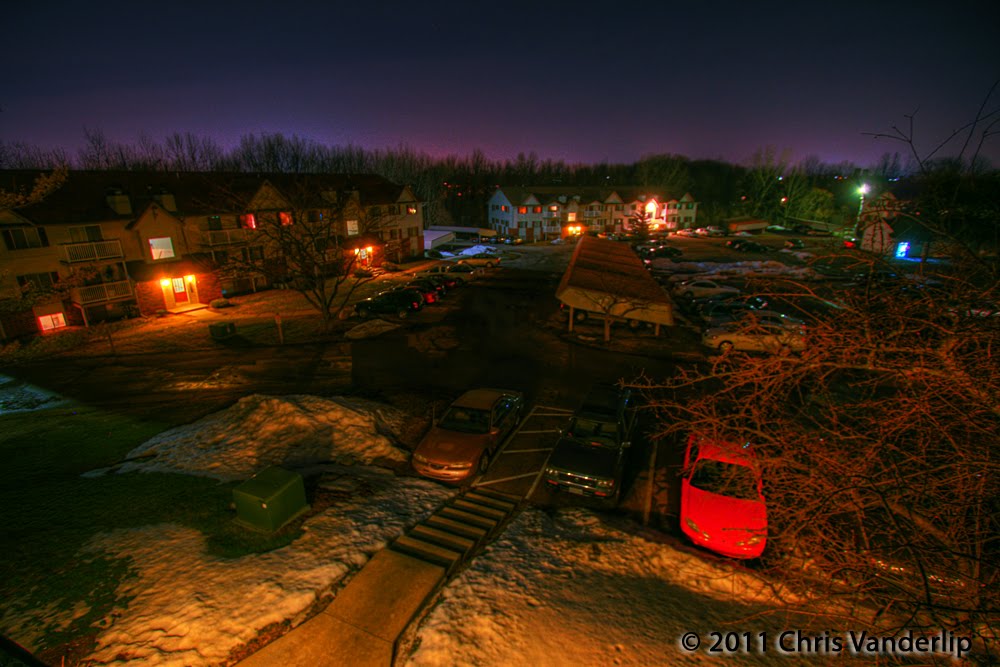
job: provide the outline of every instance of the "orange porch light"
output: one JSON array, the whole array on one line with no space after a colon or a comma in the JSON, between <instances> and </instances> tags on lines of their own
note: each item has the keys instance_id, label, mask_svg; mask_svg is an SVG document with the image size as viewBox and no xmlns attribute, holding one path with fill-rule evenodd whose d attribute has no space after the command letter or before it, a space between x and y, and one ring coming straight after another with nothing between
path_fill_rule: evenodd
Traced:
<instances>
[{"instance_id":1,"label":"orange porch light","mask_svg":"<svg viewBox=\"0 0 1000 667\"><path fill-rule=\"evenodd\" d=\"M195 282L195 275L185 275L184 278L186 282L191 283Z\"/></svg>"},{"instance_id":2,"label":"orange porch light","mask_svg":"<svg viewBox=\"0 0 1000 667\"><path fill-rule=\"evenodd\" d=\"M172 282L171 279L165 278L160 280L160 285L165 288L171 286Z\"/></svg>"}]
</instances>

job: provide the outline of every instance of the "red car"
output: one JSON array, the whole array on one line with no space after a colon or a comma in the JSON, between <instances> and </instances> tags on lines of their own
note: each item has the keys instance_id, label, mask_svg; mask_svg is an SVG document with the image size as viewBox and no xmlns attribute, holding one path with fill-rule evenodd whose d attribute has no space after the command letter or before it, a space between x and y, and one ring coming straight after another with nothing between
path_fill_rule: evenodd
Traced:
<instances>
[{"instance_id":1,"label":"red car","mask_svg":"<svg viewBox=\"0 0 1000 667\"><path fill-rule=\"evenodd\" d=\"M762 490L762 477L751 450L747 447L712 439L700 434L692 434L688 440L681 483L681 530L696 544L728 557L748 559L759 557L766 546L767 522L766 505Z\"/></svg>"}]
</instances>

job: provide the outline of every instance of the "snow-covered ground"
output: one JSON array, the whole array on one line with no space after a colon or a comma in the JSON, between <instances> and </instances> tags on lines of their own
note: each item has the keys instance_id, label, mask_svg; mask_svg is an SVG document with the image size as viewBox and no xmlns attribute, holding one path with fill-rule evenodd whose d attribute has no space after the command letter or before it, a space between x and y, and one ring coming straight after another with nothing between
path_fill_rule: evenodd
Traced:
<instances>
[{"instance_id":1,"label":"snow-covered ground","mask_svg":"<svg viewBox=\"0 0 1000 667\"><path fill-rule=\"evenodd\" d=\"M172 523L101 533L90 540L78 558L85 560L99 556L128 559L130 572L115 592L120 604L97 624L97 646L84 664L211 665L232 663L232 655L269 626L286 621L295 626L334 597L343 581L406 528L432 513L455 489L367 464L405 462L405 452L393 444L402 416L392 408L374 403L307 396L271 397L254 395L197 422L162 433L130 453L156 456L122 466L121 471L172 471L230 480L243 478L268 465L281 463L321 474L319 487L337 500L303 522L303 534L287 547L228 560L209 552L204 534ZM683 632L757 631L762 621L739 621L777 606L773 591L745 569L680 546L623 519L572 509L554 513L531 509L518 517L504 534L443 590L438 602L412 634L410 665L608 665L660 665L708 659L704 652L687 655L677 645ZM48 623L68 623L87 601L68 601L44 611ZM4 618L4 625L25 631L16 638L31 646L30 622ZM734 656L738 662L755 662L753 656Z\"/></svg>"}]
</instances>

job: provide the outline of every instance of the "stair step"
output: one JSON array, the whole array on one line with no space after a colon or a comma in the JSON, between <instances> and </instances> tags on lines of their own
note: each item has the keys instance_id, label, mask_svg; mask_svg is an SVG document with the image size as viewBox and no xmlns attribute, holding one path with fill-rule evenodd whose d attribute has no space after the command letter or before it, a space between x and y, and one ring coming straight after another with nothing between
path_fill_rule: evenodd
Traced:
<instances>
[{"instance_id":1,"label":"stair step","mask_svg":"<svg viewBox=\"0 0 1000 667\"><path fill-rule=\"evenodd\" d=\"M445 518L479 527L491 532L498 526L498 521L453 507L447 506L440 509L436 514Z\"/></svg>"},{"instance_id":2,"label":"stair step","mask_svg":"<svg viewBox=\"0 0 1000 667\"><path fill-rule=\"evenodd\" d=\"M447 549L457 551L464 557L469 555L473 550L476 545L476 541L424 524L418 524L410 531L410 535L424 541L434 543Z\"/></svg>"},{"instance_id":3,"label":"stair step","mask_svg":"<svg viewBox=\"0 0 1000 667\"><path fill-rule=\"evenodd\" d=\"M457 509L476 514L499 521L506 519L508 513L476 502L459 497L455 499L451 502L451 506Z\"/></svg>"},{"instance_id":4,"label":"stair step","mask_svg":"<svg viewBox=\"0 0 1000 667\"><path fill-rule=\"evenodd\" d=\"M508 514L516 508L516 504L505 500L497 499L482 493L475 490L471 490L462 497L462 498L503 511Z\"/></svg>"},{"instance_id":5,"label":"stair step","mask_svg":"<svg viewBox=\"0 0 1000 667\"><path fill-rule=\"evenodd\" d=\"M435 514L428 518L424 523L439 530L447 531L467 539L473 540L477 543L482 542L486 537L488 532L487 529L467 523L451 519Z\"/></svg>"},{"instance_id":6,"label":"stair step","mask_svg":"<svg viewBox=\"0 0 1000 667\"><path fill-rule=\"evenodd\" d=\"M511 503L515 505L519 504L523 499L522 497L502 492L483 486L472 487L472 489L475 493L488 496L495 499Z\"/></svg>"},{"instance_id":7,"label":"stair step","mask_svg":"<svg viewBox=\"0 0 1000 667\"><path fill-rule=\"evenodd\" d=\"M448 572L458 564L462 557L462 553L407 535L402 535L392 543L391 548L423 560L445 567Z\"/></svg>"}]
</instances>

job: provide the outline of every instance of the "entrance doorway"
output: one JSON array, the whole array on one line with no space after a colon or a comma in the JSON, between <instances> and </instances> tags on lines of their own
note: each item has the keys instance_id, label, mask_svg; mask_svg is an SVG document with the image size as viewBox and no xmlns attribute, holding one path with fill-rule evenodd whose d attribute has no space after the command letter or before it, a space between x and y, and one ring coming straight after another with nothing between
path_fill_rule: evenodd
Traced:
<instances>
[{"instance_id":1,"label":"entrance doorway","mask_svg":"<svg viewBox=\"0 0 1000 667\"><path fill-rule=\"evenodd\" d=\"M171 310L197 304L199 303L197 288L197 280L195 275L188 275L181 277L161 279L160 283L166 309Z\"/></svg>"}]
</instances>

